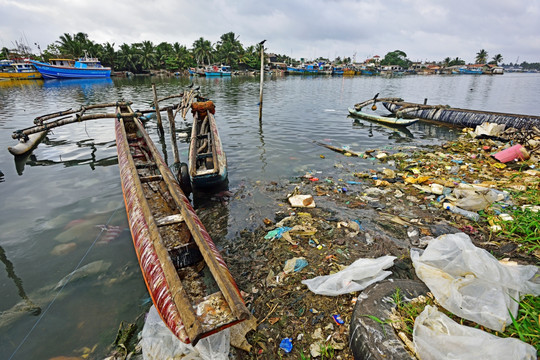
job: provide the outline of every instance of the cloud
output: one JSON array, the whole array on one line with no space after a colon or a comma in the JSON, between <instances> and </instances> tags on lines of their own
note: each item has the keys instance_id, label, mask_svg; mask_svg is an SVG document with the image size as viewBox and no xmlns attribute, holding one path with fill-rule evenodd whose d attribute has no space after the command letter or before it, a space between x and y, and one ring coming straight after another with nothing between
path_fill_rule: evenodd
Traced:
<instances>
[{"instance_id":1,"label":"cloud","mask_svg":"<svg viewBox=\"0 0 540 360\"><path fill-rule=\"evenodd\" d=\"M471 63L480 49L485 49L491 57L499 52L509 63L519 56L521 61L540 62L540 0L474 0L437 1L427 0L310 0L281 0L257 2L242 0L233 2L222 0L202 0L197 2L184 0L117 1L51 0L45 3L35 0L16 1L12 0L0 0L0 12L4 15L0 28L0 46L12 47L14 41L25 40L32 46L36 41L43 48L57 41L62 34L84 32L94 41L100 43L129 44L148 40L157 45L162 42L177 42L190 48L195 40L201 36L215 44L222 34L233 31L244 46L253 45L266 38L268 51L297 58L336 57L352 57L355 53L358 60L377 54L381 56L398 49L404 51L411 60L442 60L446 57L459 57Z\"/></svg>"}]
</instances>

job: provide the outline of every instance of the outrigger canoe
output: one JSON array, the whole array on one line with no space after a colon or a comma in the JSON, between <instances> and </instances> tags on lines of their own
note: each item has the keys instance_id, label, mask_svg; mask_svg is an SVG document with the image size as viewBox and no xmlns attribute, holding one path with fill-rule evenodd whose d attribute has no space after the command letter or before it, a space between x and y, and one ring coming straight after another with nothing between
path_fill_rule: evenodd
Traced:
<instances>
[{"instance_id":1,"label":"outrigger canoe","mask_svg":"<svg viewBox=\"0 0 540 360\"><path fill-rule=\"evenodd\" d=\"M382 123L395 126L408 126L415 123L420 119L410 119L398 118L394 116L390 117L383 116L376 114L371 114L360 111L353 108L349 108L348 111L352 116L368 120Z\"/></svg>"},{"instance_id":2,"label":"outrigger canoe","mask_svg":"<svg viewBox=\"0 0 540 360\"><path fill-rule=\"evenodd\" d=\"M115 128L120 174L128 218L135 248L146 284L154 304L165 324L182 342L195 344L201 339L244 320L250 316L233 278L211 238L144 128L143 124L127 105L118 106Z\"/></svg>"},{"instance_id":3,"label":"outrigger canoe","mask_svg":"<svg viewBox=\"0 0 540 360\"><path fill-rule=\"evenodd\" d=\"M200 190L204 191L210 189L215 190L226 186L228 177L227 170L227 162L218 131L216 121L214 117L215 107L212 101L200 101L191 103L193 118L193 122L189 152L188 170L193 190Z\"/></svg>"},{"instance_id":4,"label":"outrigger canoe","mask_svg":"<svg viewBox=\"0 0 540 360\"><path fill-rule=\"evenodd\" d=\"M420 118L426 120L453 125L465 127L475 127L485 122L501 124L505 124L507 127L524 128L540 127L540 116L484 111L467 109L455 108L445 105L430 105L405 102L401 99L390 99L390 101L383 99L378 100L382 102L384 107L397 116Z\"/></svg>"}]
</instances>

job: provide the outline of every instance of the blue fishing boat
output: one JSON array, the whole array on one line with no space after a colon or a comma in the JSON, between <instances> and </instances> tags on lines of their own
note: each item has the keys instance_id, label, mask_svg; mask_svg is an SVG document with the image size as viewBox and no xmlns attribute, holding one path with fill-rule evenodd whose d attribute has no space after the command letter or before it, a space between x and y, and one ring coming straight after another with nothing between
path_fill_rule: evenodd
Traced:
<instances>
[{"instance_id":1,"label":"blue fishing boat","mask_svg":"<svg viewBox=\"0 0 540 360\"><path fill-rule=\"evenodd\" d=\"M66 78L70 79L77 78L105 78L110 77L111 71L111 67L104 67L97 58L93 58L85 56L75 61L71 59L51 59L48 63L32 60L29 61L32 63L45 79L62 79Z\"/></svg>"},{"instance_id":2,"label":"blue fishing boat","mask_svg":"<svg viewBox=\"0 0 540 360\"><path fill-rule=\"evenodd\" d=\"M305 73L305 69L302 67L297 67L290 65L292 66L287 66L287 70L289 74L303 74Z\"/></svg>"},{"instance_id":3,"label":"blue fishing boat","mask_svg":"<svg viewBox=\"0 0 540 360\"><path fill-rule=\"evenodd\" d=\"M466 67L464 68L460 68L459 70L460 74L467 74L478 75L482 74L482 68L478 67Z\"/></svg>"},{"instance_id":4,"label":"blue fishing boat","mask_svg":"<svg viewBox=\"0 0 540 360\"><path fill-rule=\"evenodd\" d=\"M220 65L222 66L216 66L208 67L205 71L205 75L208 76L231 76L232 72L230 66Z\"/></svg>"}]
</instances>

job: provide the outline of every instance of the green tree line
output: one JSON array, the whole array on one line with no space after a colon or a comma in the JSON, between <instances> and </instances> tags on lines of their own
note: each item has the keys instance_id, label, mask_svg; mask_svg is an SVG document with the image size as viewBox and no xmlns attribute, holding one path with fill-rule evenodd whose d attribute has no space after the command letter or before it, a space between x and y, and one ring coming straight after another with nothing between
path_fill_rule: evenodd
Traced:
<instances>
[{"instance_id":1,"label":"green tree line","mask_svg":"<svg viewBox=\"0 0 540 360\"><path fill-rule=\"evenodd\" d=\"M40 55L43 61L48 61L52 58L78 58L86 55L99 58L103 65L112 67L115 71L128 71L139 73L149 70L159 70L178 71L194 67L216 64L230 65L232 69L260 69L260 51L262 45L257 44L244 47L234 32L224 33L215 44L202 37L194 41L191 48L176 42L172 44L167 42L162 42L156 45L149 40L131 44L122 43L116 51L115 44L109 42L102 44L92 41L87 34L80 32L76 34L63 33L55 43L49 44ZM10 51L6 48L1 50L0 58L7 58ZM285 60L285 56L277 56Z\"/></svg>"}]
</instances>

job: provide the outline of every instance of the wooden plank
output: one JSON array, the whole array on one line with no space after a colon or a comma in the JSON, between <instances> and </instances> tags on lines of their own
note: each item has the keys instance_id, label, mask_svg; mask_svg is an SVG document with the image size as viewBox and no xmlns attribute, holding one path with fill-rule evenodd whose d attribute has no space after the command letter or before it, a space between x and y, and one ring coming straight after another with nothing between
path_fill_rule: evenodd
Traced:
<instances>
[{"instance_id":1,"label":"wooden plank","mask_svg":"<svg viewBox=\"0 0 540 360\"><path fill-rule=\"evenodd\" d=\"M151 182L162 181L163 179L164 178L160 175L153 175L149 176L141 177L140 178L141 183L147 183Z\"/></svg>"},{"instance_id":2,"label":"wooden plank","mask_svg":"<svg viewBox=\"0 0 540 360\"><path fill-rule=\"evenodd\" d=\"M173 214L175 215L170 215L162 218L156 219L156 223L158 227L159 227L180 223L184 221L183 215L179 214Z\"/></svg>"}]
</instances>

